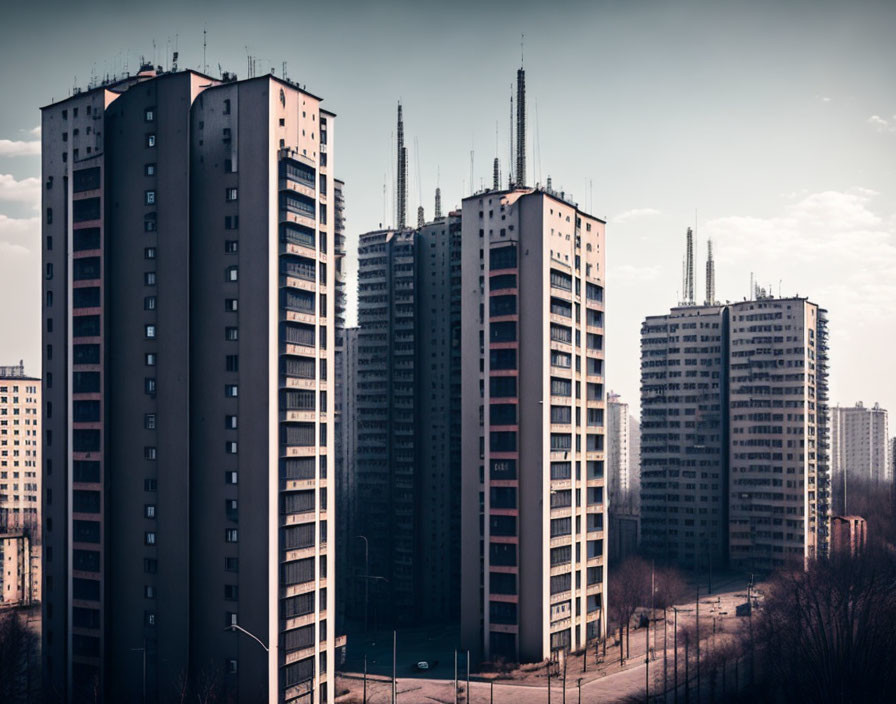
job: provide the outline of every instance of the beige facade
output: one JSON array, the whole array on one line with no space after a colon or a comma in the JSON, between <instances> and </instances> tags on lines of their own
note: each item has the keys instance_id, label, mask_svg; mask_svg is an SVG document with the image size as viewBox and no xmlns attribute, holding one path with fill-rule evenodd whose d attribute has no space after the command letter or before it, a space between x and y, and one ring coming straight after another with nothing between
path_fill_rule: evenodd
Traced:
<instances>
[{"instance_id":1,"label":"beige facade","mask_svg":"<svg viewBox=\"0 0 896 704\"><path fill-rule=\"evenodd\" d=\"M768 297L728 305L688 306L673 309L668 315L648 317L642 326L642 383L641 492L642 544L649 553L698 570L721 564L762 572L827 554L829 541L830 481L828 462L827 353L827 324L825 311L803 298L777 299Z\"/></svg>"},{"instance_id":2,"label":"beige facade","mask_svg":"<svg viewBox=\"0 0 896 704\"><path fill-rule=\"evenodd\" d=\"M804 298L778 299L767 298L730 305L729 340L730 476L729 539L730 561L733 567L766 571L794 562L803 564L809 559L826 555L829 549L830 479L828 460L827 355L826 312Z\"/></svg>"},{"instance_id":3,"label":"beige facade","mask_svg":"<svg viewBox=\"0 0 896 704\"><path fill-rule=\"evenodd\" d=\"M40 601L41 535L41 380L25 374L23 364L0 367L0 559L4 568L0 577L0 603L31 603Z\"/></svg>"},{"instance_id":4,"label":"beige facade","mask_svg":"<svg viewBox=\"0 0 896 704\"><path fill-rule=\"evenodd\" d=\"M462 399L462 492L461 639L477 659L542 660L558 650L577 649L606 631L605 449L604 337L605 224L551 190L523 189L481 192L463 200L461 315Z\"/></svg>"},{"instance_id":5,"label":"beige facade","mask_svg":"<svg viewBox=\"0 0 896 704\"><path fill-rule=\"evenodd\" d=\"M831 473L838 476L845 472L847 478L858 478L876 481L892 481L892 473L888 427L888 412L876 403L871 407L865 407L862 402L857 402L854 407L834 406L831 410Z\"/></svg>"}]
</instances>

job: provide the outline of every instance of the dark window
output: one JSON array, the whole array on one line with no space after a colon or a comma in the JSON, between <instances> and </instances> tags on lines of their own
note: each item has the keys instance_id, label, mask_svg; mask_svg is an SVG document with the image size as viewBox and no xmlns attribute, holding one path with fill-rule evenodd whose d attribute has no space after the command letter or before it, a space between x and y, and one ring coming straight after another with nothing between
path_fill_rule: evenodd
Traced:
<instances>
[{"instance_id":1,"label":"dark window","mask_svg":"<svg viewBox=\"0 0 896 704\"><path fill-rule=\"evenodd\" d=\"M72 582L73 598L79 600L98 601L100 593L100 585L99 581L80 578L73 578Z\"/></svg>"},{"instance_id":2,"label":"dark window","mask_svg":"<svg viewBox=\"0 0 896 704\"><path fill-rule=\"evenodd\" d=\"M517 404L491 404L489 408L490 420L491 425L513 425L517 423Z\"/></svg>"},{"instance_id":3,"label":"dark window","mask_svg":"<svg viewBox=\"0 0 896 704\"><path fill-rule=\"evenodd\" d=\"M516 313L516 295L492 295L489 300L489 308L491 316L497 316L512 315Z\"/></svg>"},{"instance_id":4,"label":"dark window","mask_svg":"<svg viewBox=\"0 0 896 704\"><path fill-rule=\"evenodd\" d=\"M516 581L516 575L510 573L496 572L490 572L489 577L490 592L497 594L517 594Z\"/></svg>"},{"instance_id":5,"label":"dark window","mask_svg":"<svg viewBox=\"0 0 896 704\"><path fill-rule=\"evenodd\" d=\"M516 460L510 459L492 459L490 465L490 475L492 479L515 479L517 475L516 466Z\"/></svg>"},{"instance_id":6,"label":"dark window","mask_svg":"<svg viewBox=\"0 0 896 704\"><path fill-rule=\"evenodd\" d=\"M571 380L551 377L551 395L554 396L570 397L572 392Z\"/></svg>"},{"instance_id":7,"label":"dark window","mask_svg":"<svg viewBox=\"0 0 896 704\"><path fill-rule=\"evenodd\" d=\"M490 503L493 508L506 509L512 509L517 508L517 492L515 487L491 487L490 492Z\"/></svg>"},{"instance_id":8,"label":"dark window","mask_svg":"<svg viewBox=\"0 0 896 704\"><path fill-rule=\"evenodd\" d=\"M100 418L100 401L89 401L77 400L73 402L73 418L75 422L97 422Z\"/></svg>"},{"instance_id":9,"label":"dark window","mask_svg":"<svg viewBox=\"0 0 896 704\"><path fill-rule=\"evenodd\" d=\"M100 287L79 287L73 289L73 308L86 308L99 307L100 303ZM96 323L97 335L99 328L99 320L98 316L89 316L96 319ZM77 321L87 319L83 316L75 317L75 325L77 325Z\"/></svg>"},{"instance_id":10,"label":"dark window","mask_svg":"<svg viewBox=\"0 0 896 704\"><path fill-rule=\"evenodd\" d=\"M515 536L517 533L516 516L492 515L489 519L490 531L491 535L498 536Z\"/></svg>"},{"instance_id":11,"label":"dark window","mask_svg":"<svg viewBox=\"0 0 896 704\"><path fill-rule=\"evenodd\" d=\"M491 277L490 282L490 289L493 291L504 289L512 289L517 287L517 276L514 274L503 274L501 275L496 275Z\"/></svg>"},{"instance_id":12,"label":"dark window","mask_svg":"<svg viewBox=\"0 0 896 704\"><path fill-rule=\"evenodd\" d=\"M98 491L73 490L73 511L76 513L89 513L96 514L100 513L100 495Z\"/></svg>"},{"instance_id":13,"label":"dark window","mask_svg":"<svg viewBox=\"0 0 896 704\"><path fill-rule=\"evenodd\" d=\"M513 348L505 348L503 349L494 349L490 350L490 368L494 370L508 370L517 368L517 350Z\"/></svg>"},{"instance_id":14,"label":"dark window","mask_svg":"<svg viewBox=\"0 0 896 704\"><path fill-rule=\"evenodd\" d=\"M73 171L72 185L74 193L80 193L86 191L99 189L101 185L101 176L100 167L93 167L90 168Z\"/></svg>"},{"instance_id":15,"label":"dark window","mask_svg":"<svg viewBox=\"0 0 896 704\"><path fill-rule=\"evenodd\" d=\"M562 424L567 424L571 423L571 407L567 406L561 406L551 405L551 423Z\"/></svg>"},{"instance_id":16,"label":"dark window","mask_svg":"<svg viewBox=\"0 0 896 704\"><path fill-rule=\"evenodd\" d=\"M91 198L73 201L72 208L73 222L78 223L93 220L98 220L100 217L100 197Z\"/></svg>"},{"instance_id":17,"label":"dark window","mask_svg":"<svg viewBox=\"0 0 896 704\"><path fill-rule=\"evenodd\" d=\"M517 433L514 431L504 431L494 432L490 432L490 450L493 452L512 452L516 450Z\"/></svg>"},{"instance_id":18,"label":"dark window","mask_svg":"<svg viewBox=\"0 0 896 704\"><path fill-rule=\"evenodd\" d=\"M550 277L552 287L568 291L572 290L572 277L568 274L551 268Z\"/></svg>"},{"instance_id":19,"label":"dark window","mask_svg":"<svg viewBox=\"0 0 896 704\"><path fill-rule=\"evenodd\" d=\"M492 377L489 379L490 397L516 397L517 377Z\"/></svg>"},{"instance_id":20,"label":"dark window","mask_svg":"<svg viewBox=\"0 0 896 704\"><path fill-rule=\"evenodd\" d=\"M490 270L495 270L516 268L517 264L517 247L515 245L494 248L490 250Z\"/></svg>"},{"instance_id":21,"label":"dark window","mask_svg":"<svg viewBox=\"0 0 896 704\"><path fill-rule=\"evenodd\" d=\"M100 376L98 372L73 372L73 389L74 393L95 393L99 392L100 382Z\"/></svg>"},{"instance_id":22,"label":"dark window","mask_svg":"<svg viewBox=\"0 0 896 704\"><path fill-rule=\"evenodd\" d=\"M100 523L96 521L78 520L73 520L73 540L77 542L100 543Z\"/></svg>"},{"instance_id":23,"label":"dark window","mask_svg":"<svg viewBox=\"0 0 896 704\"><path fill-rule=\"evenodd\" d=\"M96 551L76 549L73 552L73 568L78 571L98 572L100 569L100 553Z\"/></svg>"},{"instance_id":24,"label":"dark window","mask_svg":"<svg viewBox=\"0 0 896 704\"><path fill-rule=\"evenodd\" d=\"M99 364L100 353L99 355L100 348L99 345L91 344L75 344L73 347L73 360L74 364Z\"/></svg>"},{"instance_id":25,"label":"dark window","mask_svg":"<svg viewBox=\"0 0 896 704\"><path fill-rule=\"evenodd\" d=\"M73 477L75 482L84 483L98 483L100 479L100 466L98 461L75 460L73 463Z\"/></svg>"},{"instance_id":26,"label":"dark window","mask_svg":"<svg viewBox=\"0 0 896 704\"><path fill-rule=\"evenodd\" d=\"M515 321L505 321L490 323L490 342L509 342L516 341L516 335L517 325Z\"/></svg>"},{"instance_id":27,"label":"dark window","mask_svg":"<svg viewBox=\"0 0 896 704\"><path fill-rule=\"evenodd\" d=\"M505 543L490 543L489 549L490 563L496 566L514 566L517 564L516 553L516 545Z\"/></svg>"},{"instance_id":28,"label":"dark window","mask_svg":"<svg viewBox=\"0 0 896 704\"><path fill-rule=\"evenodd\" d=\"M77 316L73 317L73 337L77 338L82 337L96 337L100 335L100 319L98 315L92 315L88 316ZM75 289L77 292L79 289Z\"/></svg>"},{"instance_id":29,"label":"dark window","mask_svg":"<svg viewBox=\"0 0 896 704\"><path fill-rule=\"evenodd\" d=\"M76 258L73 263L73 279L77 281L80 280L88 280L100 278L101 265L99 257Z\"/></svg>"},{"instance_id":30,"label":"dark window","mask_svg":"<svg viewBox=\"0 0 896 704\"><path fill-rule=\"evenodd\" d=\"M500 624L517 624L517 604L508 602L489 602L489 618L491 623Z\"/></svg>"}]
</instances>

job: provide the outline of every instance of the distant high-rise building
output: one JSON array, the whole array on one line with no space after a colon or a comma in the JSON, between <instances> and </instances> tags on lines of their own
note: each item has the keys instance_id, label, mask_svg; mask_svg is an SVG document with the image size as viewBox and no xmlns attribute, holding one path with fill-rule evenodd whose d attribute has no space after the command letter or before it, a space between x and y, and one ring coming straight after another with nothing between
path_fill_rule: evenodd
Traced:
<instances>
[{"instance_id":1,"label":"distant high-rise building","mask_svg":"<svg viewBox=\"0 0 896 704\"><path fill-rule=\"evenodd\" d=\"M41 593L41 379L25 375L24 364L0 367L0 571L0 604L26 604L40 601Z\"/></svg>"},{"instance_id":2,"label":"distant high-rise building","mask_svg":"<svg viewBox=\"0 0 896 704\"><path fill-rule=\"evenodd\" d=\"M506 658L512 661L538 661L558 650L576 649L606 632L606 562L604 479L604 289L605 223L583 211L566 198L549 190L519 189L478 193L463 200L461 315L462 329L462 549L461 642L477 659ZM520 183L525 179L522 160L515 176Z\"/></svg>"},{"instance_id":3,"label":"distant high-rise building","mask_svg":"<svg viewBox=\"0 0 896 704\"><path fill-rule=\"evenodd\" d=\"M630 492L635 513L640 514L640 481L641 459L641 436L640 421L636 418L630 415L629 420L629 435L630 477L631 487Z\"/></svg>"},{"instance_id":4,"label":"distant high-rise building","mask_svg":"<svg viewBox=\"0 0 896 704\"><path fill-rule=\"evenodd\" d=\"M829 547L830 483L827 448L828 427L827 386L827 323L825 311L803 298L763 298L726 305L676 307L668 315L648 317L642 326L642 475L641 493L642 543L649 553L700 569L722 562L738 568L765 570L827 554Z\"/></svg>"},{"instance_id":5,"label":"distant high-rise building","mask_svg":"<svg viewBox=\"0 0 896 704\"><path fill-rule=\"evenodd\" d=\"M43 109L44 396L54 414L47 418L44 473L47 501L46 559L43 608L43 666L46 692L59 701L162 701L184 681L210 686L239 702L334 701L335 597L335 497L326 462L334 447L332 382L338 290L337 191L333 170L335 120L318 98L293 83L268 75L242 81L226 73L220 80L192 71L162 73L147 65L137 75L100 85Z\"/></svg>"},{"instance_id":6,"label":"distant high-rise building","mask_svg":"<svg viewBox=\"0 0 896 704\"><path fill-rule=\"evenodd\" d=\"M630 419L628 404L621 401L618 394L610 393L607 397L606 452L606 475L610 512L621 509L628 501L631 490Z\"/></svg>"},{"instance_id":7,"label":"distant high-rise building","mask_svg":"<svg viewBox=\"0 0 896 704\"><path fill-rule=\"evenodd\" d=\"M453 212L413 230L378 230L360 235L359 260L356 475L357 529L367 542L356 546L355 571L370 569L368 613L371 622L393 624L456 619L459 607L460 459L459 395L460 391L460 216ZM362 597L363 571L354 580L357 597ZM356 613L364 606L361 598L354 598ZM369 565L363 565L362 547L366 548Z\"/></svg>"},{"instance_id":8,"label":"distant high-rise building","mask_svg":"<svg viewBox=\"0 0 896 704\"><path fill-rule=\"evenodd\" d=\"M888 425L888 412L876 403L869 409L859 401L854 407L834 406L831 410L831 468L837 482L842 481L843 473L849 478L857 478L878 481L891 481L893 476L891 464Z\"/></svg>"}]
</instances>

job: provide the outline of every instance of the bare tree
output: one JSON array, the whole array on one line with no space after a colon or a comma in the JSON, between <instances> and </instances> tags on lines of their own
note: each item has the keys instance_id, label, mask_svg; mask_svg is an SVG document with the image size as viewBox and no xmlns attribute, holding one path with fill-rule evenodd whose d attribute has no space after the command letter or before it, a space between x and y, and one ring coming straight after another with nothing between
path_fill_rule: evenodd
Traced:
<instances>
[{"instance_id":1,"label":"bare tree","mask_svg":"<svg viewBox=\"0 0 896 704\"><path fill-rule=\"evenodd\" d=\"M753 636L756 650L758 696L768 699L786 699L819 703L876 702L891 701L896 687L896 649L893 645L896 628L896 556L890 551L871 549L858 557L846 556L812 563L806 571L799 570L782 573L775 578L761 608L754 616Z\"/></svg>"},{"instance_id":2,"label":"bare tree","mask_svg":"<svg viewBox=\"0 0 896 704\"><path fill-rule=\"evenodd\" d=\"M674 605L679 604L691 597L688 587L680 571L674 567L663 567L655 570L655 589L654 602L655 608L664 610Z\"/></svg>"},{"instance_id":3,"label":"bare tree","mask_svg":"<svg viewBox=\"0 0 896 704\"><path fill-rule=\"evenodd\" d=\"M30 701L30 686L34 673L39 666L37 635L27 628L17 610L10 610L0 616L0 702L13 704Z\"/></svg>"},{"instance_id":4,"label":"bare tree","mask_svg":"<svg viewBox=\"0 0 896 704\"><path fill-rule=\"evenodd\" d=\"M639 606L649 603L651 570L650 565L640 557L635 556L624 560L609 576L609 590L608 597L611 614L614 621L620 629L620 649L623 647L622 639L623 629L625 633L625 652L630 655L630 645L629 630L631 620Z\"/></svg>"}]
</instances>

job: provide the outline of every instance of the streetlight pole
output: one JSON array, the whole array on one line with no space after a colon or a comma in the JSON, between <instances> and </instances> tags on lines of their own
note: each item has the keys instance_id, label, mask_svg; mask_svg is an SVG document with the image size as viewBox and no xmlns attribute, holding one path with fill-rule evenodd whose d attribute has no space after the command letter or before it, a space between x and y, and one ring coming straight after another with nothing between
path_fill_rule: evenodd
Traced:
<instances>
[{"instance_id":1,"label":"streetlight pole","mask_svg":"<svg viewBox=\"0 0 896 704\"><path fill-rule=\"evenodd\" d=\"M369 571L369 543L367 537L359 534L356 538L363 540L365 547L365 565L364 588L364 632L366 637L368 633L368 616L369 594L369 584L370 580Z\"/></svg>"},{"instance_id":2,"label":"streetlight pole","mask_svg":"<svg viewBox=\"0 0 896 704\"><path fill-rule=\"evenodd\" d=\"M144 637L144 646L141 648L130 648L131 652L142 652L142 698L143 704L146 704L147 699L146 696L146 640Z\"/></svg>"},{"instance_id":3,"label":"streetlight pole","mask_svg":"<svg viewBox=\"0 0 896 704\"><path fill-rule=\"evenodd\" d=\"M678 657L677 640L678 630L677 623L678 609L674 606L672 607L674 614L674 646L673 644L674 654L673 672L674 680L674 700L675 704L678 704Z\"/></svg>"},{"instance_id":4,"label":"streetlight pole","mask_svg":"<svg viewBox=\"0 0 896 704\"><path fill-rule=\"evenodd\" d=\"M392 704L396 704L397 698L396 672L397 654L397 631L393 629L393 657L392 680Z\"/></svg>"}]
</instances>

